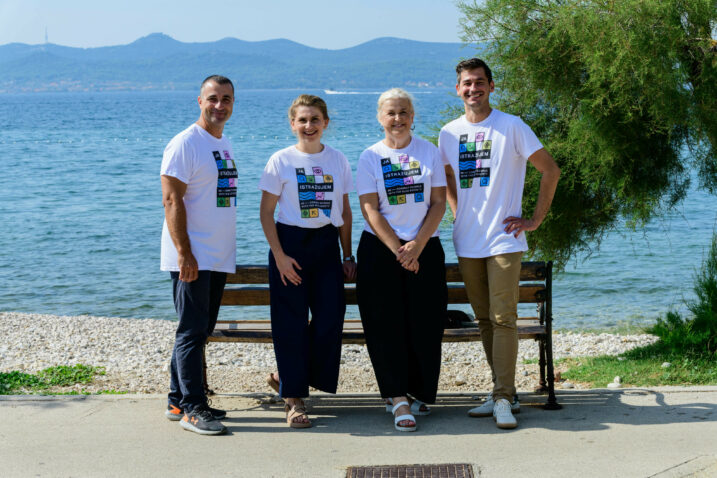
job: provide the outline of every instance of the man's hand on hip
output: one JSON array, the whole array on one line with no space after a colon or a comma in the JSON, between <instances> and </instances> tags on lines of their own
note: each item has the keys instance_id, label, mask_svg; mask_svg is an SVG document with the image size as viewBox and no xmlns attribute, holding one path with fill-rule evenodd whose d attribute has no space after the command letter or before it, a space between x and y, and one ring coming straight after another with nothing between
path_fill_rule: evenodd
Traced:
<instances>
[{"instance_id":1,"label":"man's hand on hip","mask_svg":"<svg viewBox=\"0 0 717 478\"><path fill-rule=\"evenodd\" d=\"M506 233L511 234L511 233L517 238L521 232L526 231L533 231L537 229L540 224L536 221L532 219L526 219L518 217L510 216L503 221L503 224L507 224L504 229Z\"/></svg>"}]
</instances>

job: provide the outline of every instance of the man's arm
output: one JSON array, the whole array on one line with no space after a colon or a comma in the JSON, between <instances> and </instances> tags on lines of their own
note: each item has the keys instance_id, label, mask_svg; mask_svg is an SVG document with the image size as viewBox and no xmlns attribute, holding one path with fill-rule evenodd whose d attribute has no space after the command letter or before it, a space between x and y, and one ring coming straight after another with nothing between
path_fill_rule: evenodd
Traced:
<instances>
[{"instance_id":1,"label":"man's arm","mask_svg":"<svg viewBox=\"0 0 717 478\"><path fill-rule=\"evenodd\" d=\"M541 149L533 153L528 159L531 164L542 174L537 202L532 218L526 219L512 216L507 218L502 222L506 225L505 229L506 233L513 233L516 238L522 231L532 231L537 229L545 218L552 202L560 175L560 169L550 154L543 147Z\"/></svg>"},{"instance_id":2,"label":"man's arm","mask_svg":"<svg viewBox=\"0 0 717 478\"><path fill-rule=\"evenodd\" d=\"M162 175L161 180L163 203L168 230L178 254L179 279L185 282L192 282L198 278L198 265L196 260L192 253L191 246L187 230L186 210L184 205L183 198L188 185L178 179L167 175Z\"/></svg>"},{"instance_id":3,"label":"man's arm","mask_svg":"<svg viewBox=\"0 0 717 478\"><path fill-rule=\"evenodd\" d=\"M453 215L454 219L456 218L457 204L457 199L456 182L454 172L450 165L446 164L445 167L446 183L447 181L446 192L446 199L449 206Z\"/></svg>"}]
</instances>

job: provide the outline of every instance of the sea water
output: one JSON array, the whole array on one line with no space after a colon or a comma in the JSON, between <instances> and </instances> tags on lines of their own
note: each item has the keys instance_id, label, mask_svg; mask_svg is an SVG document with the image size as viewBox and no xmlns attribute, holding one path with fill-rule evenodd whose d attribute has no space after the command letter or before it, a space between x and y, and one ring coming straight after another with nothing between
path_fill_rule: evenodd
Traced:
<instances>
[{"instance_id":1,"label":"sea water","mask_svg":"<svg viewBox=\"0 0 717 478\"><path fill-rule=\"evenodd\" d=\"M163 213L158 169L166 142L198 118L197 91L85 92L0 95L0 310L40 313L174 319L169 273L159 272L159 247ZM692 298L692 277L704 258L715 227L717 198L692 188L686 201L671 213L634 232L620 226L607 236L596 253L572 260L554 282L554 314L556 326L563 328L600 328L624 324L649 324L670 308L684 309L682 300ZM355 170L360 151L384 137L376 118L377 90L324 95L323 91L268 90L238 91L234 112L224 131L232 141L239 170L237 221L238 263L266 264L268 249L259 222L260 193L255 186L271 153L294 143L287 119L287 110L293 98L303 92L322 95L328 102L331 121L323 141L344 152ZM415 90L416 135L432 135L446 106L460 103L448 90ZM221 317L268 317L266 308L224 308ZM448 220L439 228L448 262L456 262ZM354 252L363 224L357 198L352 194ZM353 306L347 316L359 316Z\"/></svg>"}]
</instances>

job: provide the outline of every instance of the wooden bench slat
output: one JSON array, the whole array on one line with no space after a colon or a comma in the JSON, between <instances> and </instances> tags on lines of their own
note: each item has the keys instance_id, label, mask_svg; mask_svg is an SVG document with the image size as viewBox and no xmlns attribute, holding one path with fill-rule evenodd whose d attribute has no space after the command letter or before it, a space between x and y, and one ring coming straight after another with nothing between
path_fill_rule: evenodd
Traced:
<instances>
[{"instance_id":1,"label":"wooden bench slat","mask_svg":"<svg viewBox=\"0 0 717 478\"><path fill-rule=\"evenodd\" d=\"M209 341L223 342L249 342L272 343L270 324L218 323ZM444 329L443 341L456 342L477 341L481 339L479 329L475 327L465 327L467 328ZM360 323L345 324L342 335L344 344L365 344L364 332ZM540 325L536 319L527 324L519 324L518 333L520 339L531 338L536 338L546 333L545 327Z\"/></svg>"},{"instance_id":2,"label":"wooden bench slat","mask_svg":"<svg viewBox=\"0 0 717 478\"><path fill-rule=\"evenodd\" d=\"M244 286L236 288L225 288L222 300L222 305L265 306L270 305L269 286ZM519 288L519 303L530 303L543 302L545 299L545 284L521 284ZM469 301L465 289L462 285L457 285L449 284L448 289L448 304L467 304ZM346 304L353 305L357 304L356 293L355 287L346 287L345 292Z\"/></svg>"},{"instance_id":3,"label":"wooden bench slat","mask_svg":"<svg viewBox=\"0 0 717 478\"><path fill-rule=\"evenodd\" d=\"M268 270L266 265L238 265L234 274L228 274L227 281L228 284L268 284ZM546 262L522 262L520 281L545 280L546 276ZM450 263L446 265L446 276L447 282L463 282L457 263ZM347 281L352 283L355 281Z\"/></svg>"}]
</instances>

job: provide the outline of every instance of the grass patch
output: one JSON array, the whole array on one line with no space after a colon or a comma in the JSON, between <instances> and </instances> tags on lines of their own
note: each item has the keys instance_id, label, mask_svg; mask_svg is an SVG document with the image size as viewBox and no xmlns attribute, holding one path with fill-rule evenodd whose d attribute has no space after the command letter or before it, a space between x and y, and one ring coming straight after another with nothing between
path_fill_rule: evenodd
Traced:
<instances>
[{"instance_id":1,"label":"grass patch","mask_svg":"<svg viewBox=\"0 0 717 478\"><path fill-rule=\"evenodd\" d=\"M697 299L684 302L691 315L683 318L677 311L669 311L646 331L659 337L656 343L624 353L620 357L607 356L589 358L571 359L568 371L561 374L564 378L590 384L595 387L605 387L617 376L621 377L622 383L627 386L692 385L717 385L717 234L713 234L710 248L700 271L695 274L693 288ZM661 367L665 361L670 363L670 367Z\"/></svg>"},{"instance_id":2,"label":"grass patch","mask_svg":"<svg viewBox=\"0 0 717 478\"><path fill-rule=\"evenodd\" d=\"M105 371L103 367L96 367L80 364L69 366L64 365L52 367L42 370L36 374L30 374L18 371L13 371L4 373L0 373L0 395L19 394L38 394L49 393L51 388L56 387L65 387L80 384L87 384L91 383L96 375L104 375Z\"/></svg>"},{"instance_id":3,"label":"grass patch","mask_svg":"<svg viewBox=\"0 0 717 478\"><path fill-rule=\"evenodd\" d=\"M672 356L629 358L622 356L624 361L614 356L602 356L568 359L567 363L570 368L561 374L562 378L572 381L586 383L595 388L604 388L617 376L621 377L623 386L642 387L673 385L679 386L712 385L717 384L717 360L679 356ZM666 369L662 367L663 362L668 362L672 365Z\"/></svg>"}]
</instances>

